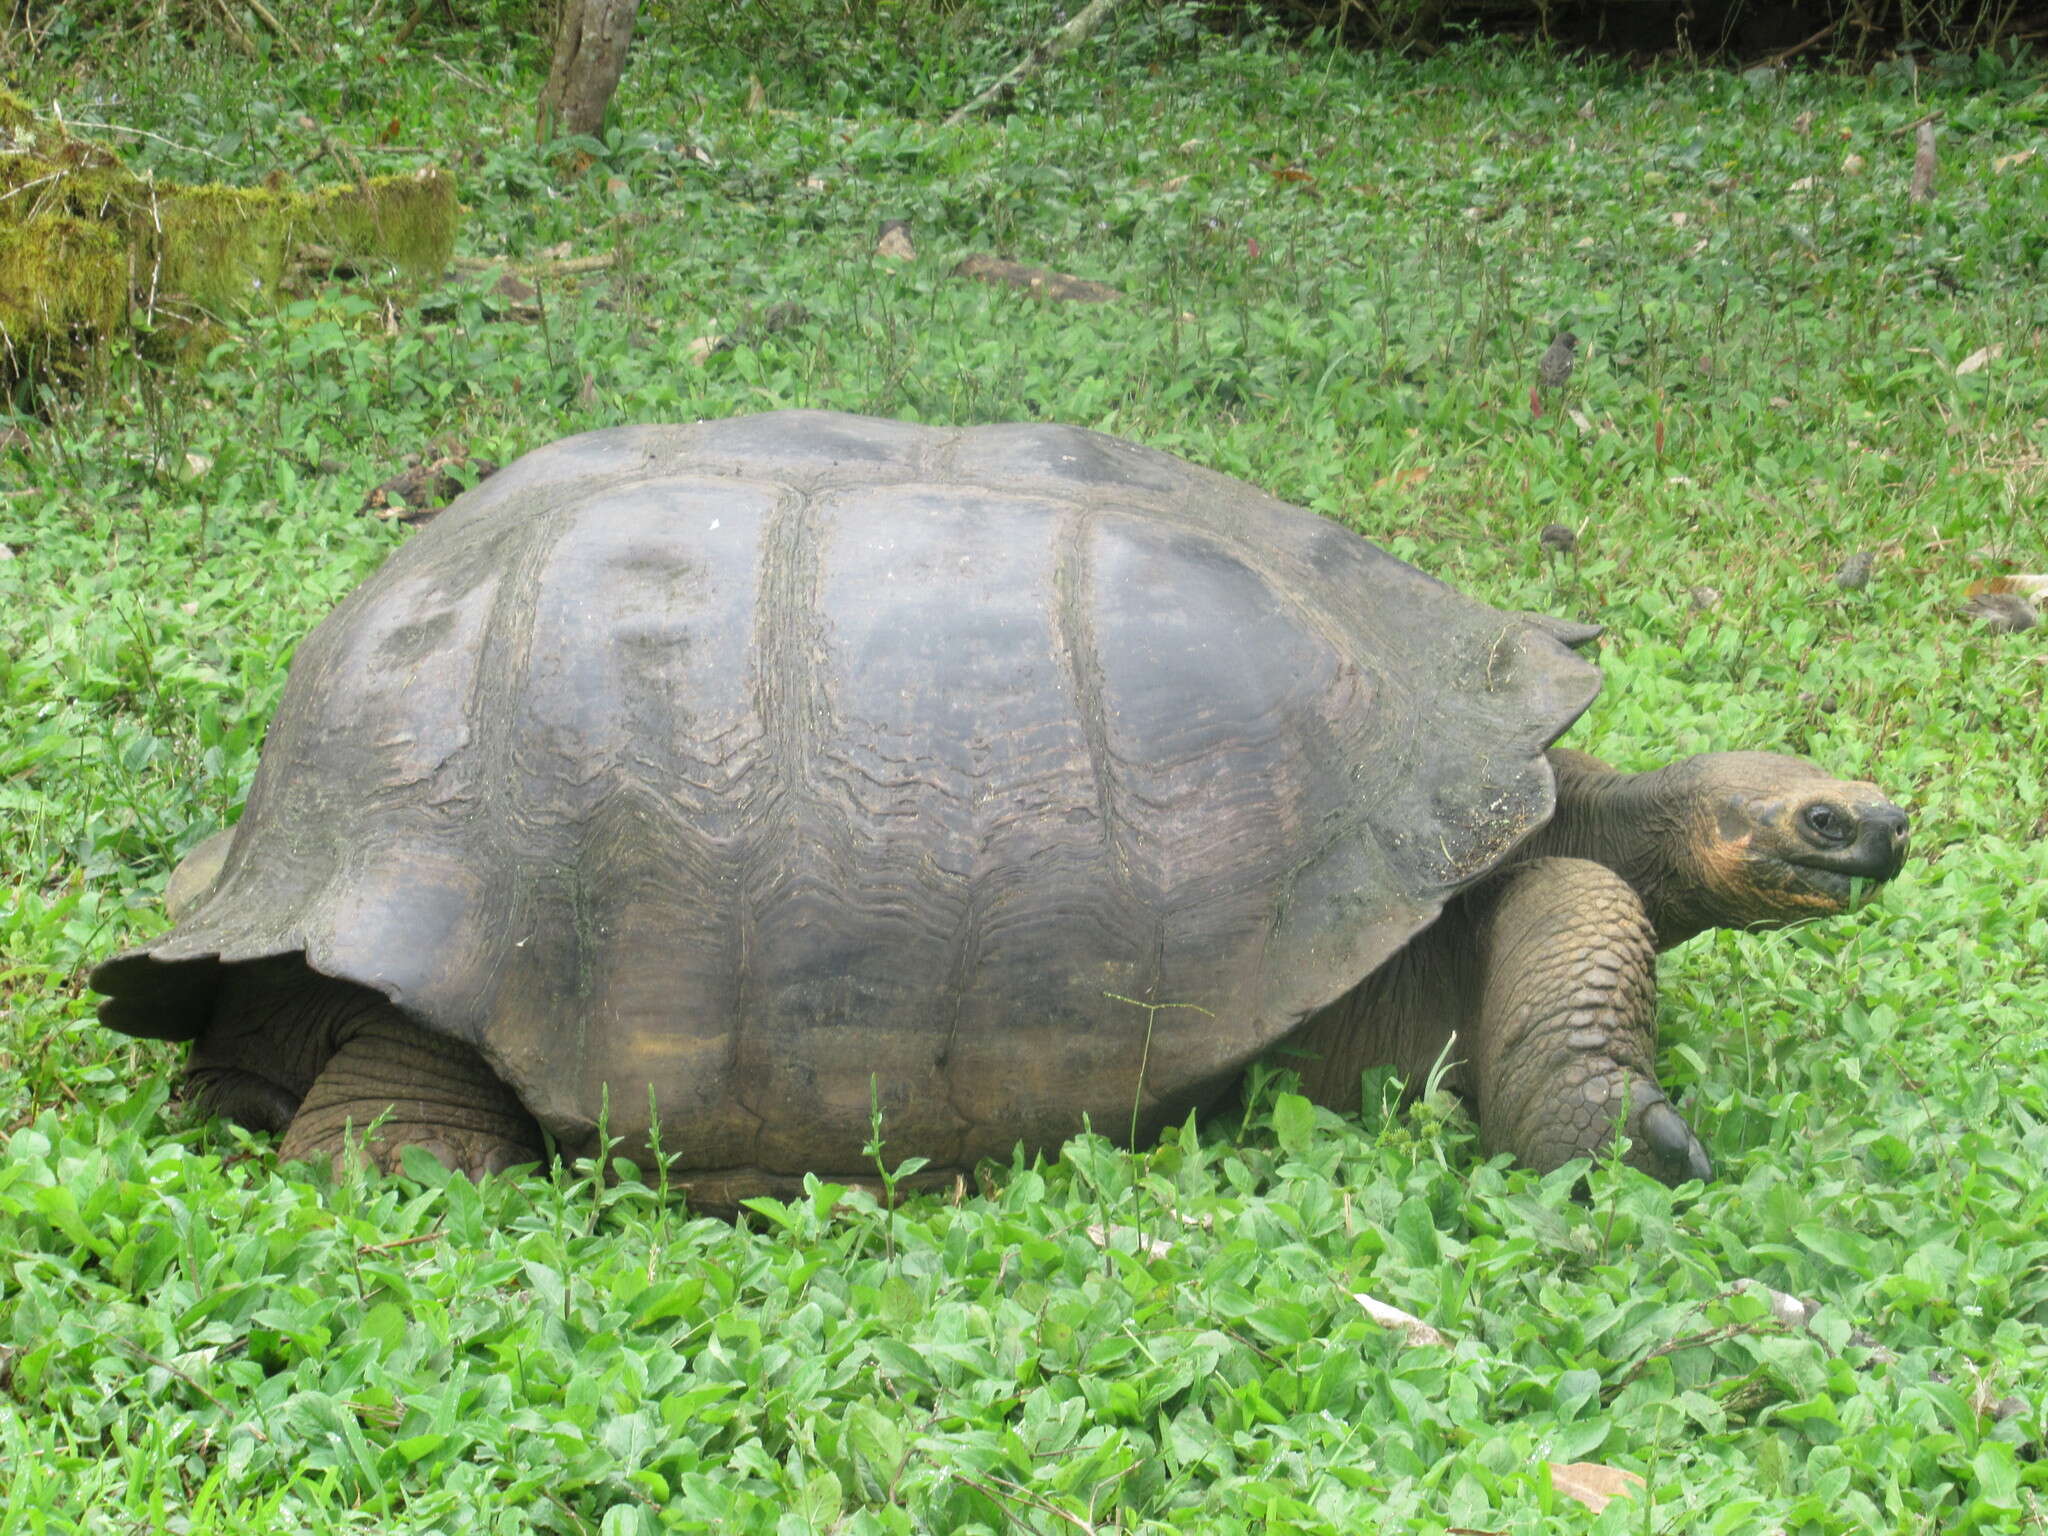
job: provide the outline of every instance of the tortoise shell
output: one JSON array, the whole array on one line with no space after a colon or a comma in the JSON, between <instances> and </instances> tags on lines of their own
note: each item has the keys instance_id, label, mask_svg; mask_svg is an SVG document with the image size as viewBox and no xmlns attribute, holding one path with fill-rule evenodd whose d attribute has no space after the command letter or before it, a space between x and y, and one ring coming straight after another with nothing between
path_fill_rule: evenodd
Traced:
<instances>
[{"instance_id":1,"label":"tortoise shell","mask_svg":"<svg viewBox=\"0 0 2048 1536\"><path fill-rule=\"evenodd\" d=\"M1333 522L1170 456L1085 430L1034 424L951 430L814 411L599 431L535 451L460 498L339 606L300 646L243 815L217 879L172 931L97 968L103 1022L130 1035L189 1040L202 1030L225 966L297 952L316 971L376 989L425 1026L473 1045L565 1146L587 1149L600 1119L638 1148L657 1114L662 1150L690 1170L862 1169L874 1085L892 1157L921 1152L943 1168L1057 1143L1083 1125L1148 1135L1223 1089L1249 1062L1359 983L1553 813L1554 783L1542 753L1595 696L1598 673L1541 623L1473 602Z\"/></svg>"}]
</instances>

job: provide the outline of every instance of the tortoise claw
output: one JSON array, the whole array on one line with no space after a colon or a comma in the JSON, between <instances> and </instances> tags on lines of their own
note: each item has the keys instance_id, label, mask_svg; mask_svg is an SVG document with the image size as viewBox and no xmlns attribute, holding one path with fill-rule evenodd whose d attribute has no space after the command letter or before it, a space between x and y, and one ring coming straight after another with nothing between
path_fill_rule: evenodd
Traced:
<instances>
[{"instance_id":1,"label":"tortoise claw","mask_svg":"<svg viewBox=\"0 0 2048 1536\"><path fill-rule=\"evenodd\" d=\"M1709 1181L1713 1176L1712 1164L1697 1138L1681 1116L1666 1102L1660 1101L1647 1107L1642 1114L1640 1124L1645 1140L1667 1167L1683 1168L1685 1178Z\"/></svg>"}]
</instances>

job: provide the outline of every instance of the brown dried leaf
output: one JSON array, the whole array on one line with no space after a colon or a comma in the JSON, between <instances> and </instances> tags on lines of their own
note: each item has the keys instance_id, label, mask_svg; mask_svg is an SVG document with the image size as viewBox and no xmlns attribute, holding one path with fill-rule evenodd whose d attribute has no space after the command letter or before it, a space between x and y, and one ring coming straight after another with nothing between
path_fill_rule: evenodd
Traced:
<instances>
[{"instance_id":1,"label":"brown dried leaf","mask_svg":"<svg viewBox=\"0 0 2048 1536\"><path fill-rule=\"evenodd\" d=\"M1779 1291L1753 1279L1746 1278L1736 1282L1736 1289L1761 1297L1768 1305L1775 1321L1787 1329L1803 1329L1820 1310L1821 1303L1804 1299Z\"/></svg>"},{"instance_id":2,"label":"brown dried leaf","mask_svg":"<svg viewBox=\"0 0 2048 1536\"><path fill-rule=\"evenodd\" d=\"M750 116L758 115L766 109L767 101L765 89L757 76L750 76L748 93L745 109L746 114Z\"/></svg>"},{"instance_id":3,"label":"brown dried leaf","mask_svg":"<svg viewBox=\"0 0 2048 1536\"><path fill-rule=\"evenodd\" d=\"M1086 1228L1086 1234L1091 1242L1099 1248L1135 1252L1154 1261L1167 1257L1173 1250L1173 1244L1160 1239L1150 1238L1135 1229L1121 1225L1104 1226L1093 1223Z\"/></svg>"},{"instance_id":4,"label":"brown dried leaf","mask_svg":"<svg viewBox=\"0 0 2048 1536\"><path fill-rule=\"evenodd\" d=\"M1597 1463L1576 1462L1567 1464L1548 1463L1553 1488L1597 1513L1616 1497L1632 1496L1634 1490L1644 1486L1644 1479L1631 1472Z\"/></svg>"},{"instance_id":5,"label":"brown dried leaf","mask_svg":"<svg viewBox=\"0 0 2048 1536\"><path fill-rule=\"evenodd\" d=\"M723 335L713 333L692 339L687 345L686 354L693 365L701 366L713 355L726 348L727 340Z\"/></svg>"},{"instance_id":6,"label":"brown dried leaf","mask_svg":"<svg viewBox=\"0 0 2048 1536\"><path fill-rule=\"evenodd\" d=\"M2036 151L2032 148L1997 157L1992 162L1994 171L2002 173L2017 169L2033 161L2036 157Z\"/></svg>"},{"instance_id":7,"label":"brown dried leaf","mask_svg":"<svg viewBox=\"0 0 2048 1536\"><path fill-rule=\"evenodd\" d=\"M893 260L915 260L916 251L908 235L906 224L898 219L882 222L878 230L876 253L885 258Z\"/></svg>"},{"instance_id":8,"label":"brown dried leaf","mask_svg":"<svg viewBox=\"0 0 2048 1536\"><path fill-rule=\"evenodd\" d=\"M1275 181L1301 184L1314 185L1315 176L1298 165L1290 164L1285 166L1269 167L1267 172Z\"/></svg>"},{"instance_id":9,"label":"brown dried leaf","mask_svg":"<svg viewBox=\"0 0 2048 1536\"><path fill-rule=\"evenodd\" d=\"M1984 595L2013 594L2029 597L2048 596L2048 574L2018 573L1977 580L1966 589L1966 597L1976 597Z\"/></svg>"},{"instance_id":10,"label":"brown dried leaf","mask_svg":"<svg viewBox=\"0 0 2048 1536\"><path fill-rule=\"evenodd\" d=\"M1378 479L1373 483L1373 489L1403 491L1410 490L1424 483L1433 472L1433 465L1414 465L1393 472Z\"/></svg>"},{"instance_id":11,"label":"brown dried leaf","mask_svg":"<svg viewBox=\"0 0 2048 1536\"><path fill-rule=\"evenodd\" d=\"M1407 1345L1446 1345L1449 1341L1444 1334L1420 1318L1364 1293L1352 1293L1353 1298L1378 1327L1401 1333Z\"/></svg>"},{"instance_id":12,"label":"brown dried leaf","mask_svg":"<svg viewBox=\"0 0 2048 1536\"><path fill-rule=\"evenodd\" d=\"M2003 343L1994 343L1976 349L1955 367L1955 373L1958 377L1970 375L1980 370L1989 362L2002 355L2004 348Z\"/></svg>"},{"instance_id":13,"label":"brown dried leaf","mask_svg":"<svg viewBox=\"0 0 2048 1536\"><path fill-rule=\"evenodd\" d=\"M1851 175L1859 174L1865 169L1867 161L1861 154L1851 153L1845 156L1841 166L1843 173Z\"/></svg>"}]
</instances>

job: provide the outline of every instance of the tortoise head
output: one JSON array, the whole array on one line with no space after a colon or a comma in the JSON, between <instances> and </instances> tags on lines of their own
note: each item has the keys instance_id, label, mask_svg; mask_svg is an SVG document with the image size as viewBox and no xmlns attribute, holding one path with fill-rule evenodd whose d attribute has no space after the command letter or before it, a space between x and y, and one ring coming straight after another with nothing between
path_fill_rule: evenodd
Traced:
<instances>
[{"instance_id":1,"label":"tortoise head","mask_svg":"<svg viewBox=\"0 0 2048 1536\"><path fill-rule=\"evenodd\" d=\"M1872 783L1837 780L1804 759L1759 751L1697 755L1671 769L1682 788L1673 863L1688 891L1674 892L1700 926L1776 927L1848 910L1862 881L1870 887L1893 878L1902 868L1908 845L1909 817Z\"/></svg>"}]
</instances>

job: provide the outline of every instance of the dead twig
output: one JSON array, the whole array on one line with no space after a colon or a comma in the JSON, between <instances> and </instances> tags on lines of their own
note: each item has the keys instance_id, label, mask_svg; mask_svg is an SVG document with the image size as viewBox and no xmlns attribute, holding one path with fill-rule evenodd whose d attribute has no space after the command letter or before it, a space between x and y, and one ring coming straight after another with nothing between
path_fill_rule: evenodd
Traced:
<instances>
[{"instance_id":1,"label":"dead twig","mask_svg":"<svg viewBox=\"0 0 2048 1536\"><path fill-rule=\"evenodd\" d=\"M459 271L480 272L508 268L526 279L568 276L608 269L616 263L616 253L606 253L548 261L518 262L472 257L456 257L452 265Z\"/></svg>"},{"instance_id":2,"label":"dead twig","mask_svg":"<svg viewBox=\"0 0 2048 1536\"><path fill-rule=\"evenodd\" d=\"M74 128L102 132L129 134L150 139L187 153L196 154L220 164L230 163L222 157L194 146L185 144L155 132L131 126L71 119L67 119L61 124L67 131Z\"/></svg>"},{"instance_id":3,"label":"dead twig","mask_svg":"<svg viewBox=\"0 0 2048 1536\"><path fill-rule=\"evenodd\" d=\"M211 1403L228 1419L242 1422L262 1443L269 1444L270 1438L260 1425L238 1417L223 1400L185 1371L125 1339L109 1335L109 1341L152 1367L163 1370L182 1381Z\"/></svg>"},{"instance_id":4,"label":"dead twig","mask_svg":"<svg viewBox=\"0 0 2048 1536\"><path fill-rule=\"evenodd\" d=\"M1014 91L1015 87L1090 36L1116 8L1119 0L1092 0L1089 4L1042 42L1038 44L1011 70L944 120L943 128L954 128L984 107Z\"/></svg>"},{"instance_id":5,"label":"dead twig","mask_svg":"<svg viewBox=\"0 0 2048 1536\"><path fill-rule=\"evenodd\" d=\"M404 47L431 7L433 0L420 0L405 20L393 40L392 47Z\"/></svg>"},{"instance_id":6,"label":"dead twig","mask_svg":"<svg viewBox=\"0 0 2048 1536\"><path fill-rule=\"evenodd\" d=\"M1004 1489L997 1489L955 1470L952 1476L958 1481L1000 1502L1019 1502L1052 1515L1091 1536L1095 1536L1096 1527L1082 1517L1039 1498L1019 1486L1004 1479L995 1479L1004 1484Z\"/></svg>"},{"instance_id":7,"label":"dead twig","mask_svg":"<svg viewBox=\"0 0 2048 1536\"><path fill-rule=\"evenodd\" d=\"M231 41L237 50L246 57L254 57L256 49L239 19L234 15L229 0L214 0L214 8L225 24Z\"/></svg>"},{"instance_id":8,"label":"dead twig","mask_svg":"<svg viewBox=\"0 0 2048 1536\"><path fill-rule=\"evenodd\" d=\"M1762 63L1762 67L1775 68L1830 36L1839 29L1840 21L1829 24L1802 41L1767 57Z\"/></svg>"},{"instance_id":9,"label":"dead twig","mask_svg":"<svg viewBox=\"0 0 2048 1536\"><path fill-rule=\"evenodd\" d=\"M295 55L304 58L304 50L298 41L279 21L260 0L242 0L265 26L270 31L290 48ZM221 9L227 9L224 2Z\"/></svg>"}]
</instances>

